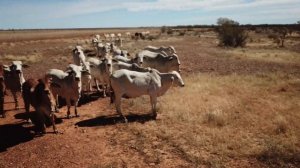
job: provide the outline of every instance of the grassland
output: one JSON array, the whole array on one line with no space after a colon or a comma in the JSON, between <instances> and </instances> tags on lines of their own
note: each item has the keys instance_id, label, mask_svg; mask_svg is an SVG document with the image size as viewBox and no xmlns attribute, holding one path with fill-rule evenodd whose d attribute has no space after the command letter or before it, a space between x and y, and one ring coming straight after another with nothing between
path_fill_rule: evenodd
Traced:
<instances>
[{"instance_id":1,"label":"grassland","mask_svg":"<svg viewBox=\"0 0 300 168\"><path fill-rule=\"evenodd\" d=\"M285 48L279 48L263 34L250 33L252 39L245 48L222 48L217 46L217 38L214 32L206 30L195 36L193 32L188 33L184 36L172 35L163 35L157 40L152 41L134 40L126 39L123 48L135 53L147 45L173 45L176 49L182 64L182 76L186 84L184 88L173 88L164 96L159 99L159 113L157 121L150 119L150 105L148 96L136 99L124 100L123 109L129 120L128 124L121 123L113 107L105 97L80 105L80 118L65 119L57 128L64 133L60 135L48 134L42 137L34 137L28 128L19 117L25 110L13 111L8 111L8 118L0 120L0 134L5 136L0 142L4 149L0 154L0 167L142 167L263 167L300 167L300 161L300 54L300 38L298 34L288 37ZM28 32L32 35L16 36L15 41L11 41L10 34L0 35L0 61L7 63L14 59L20 59L31 64L30 68L24 70L27 78L40 76L49 68L64 68L72 59L70 52L73 46L77 43L82 45L86 48L93 49L89 43L91 35L99 31L73 31L62 33L46 32L47 36L34 32ZM64 106L58 115L61 119L67 114ZM8 110L12 108L12 104L7 103L4 107ZM8 97L6 102L12 99ZM136 29L131 32L140 30Z\"/></svg>"}]
</instances>

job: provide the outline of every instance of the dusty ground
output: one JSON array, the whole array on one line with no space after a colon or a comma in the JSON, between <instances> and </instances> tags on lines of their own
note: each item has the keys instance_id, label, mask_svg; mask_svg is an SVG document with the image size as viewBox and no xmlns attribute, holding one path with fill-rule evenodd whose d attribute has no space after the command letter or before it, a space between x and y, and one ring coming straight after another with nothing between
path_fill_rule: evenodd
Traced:
<instances>
[{"instance_id":1,"label":"dusty ground","mask_svg":"<svg viewBox=\"0 0 300 168\"><path fill-rule=\"evenodd\" d=\"M24 115L24 109L14 110L11 96L6 96L5 107L8 117L0 120L0 167L299 167L300 161L300 121L300 50L300 41L299 36L288 39L285 48L278 48L268 39L252 33L253 38L246 48L230 49L217 47L217 38L213 32L205 32L198 36L169 36L163 35L160 39L152 41L136 41L128 40L124 42L124 48L134 53L148 45L173 45L176 49L182 64L182 75L187 87L171 89L159 102L159 115L157 120L151 120L149 100L145 97L135 100L124 100L123 109L129 120L129 124L124 124L115 112L114 106L109 105L109 98L102 98L94 92L90 99L81 101L79 112L81 116L77 118L65 119L66 113L66 107L62 107L58 116L63 121L56 125L62 134L53 134L51 126L47 129L48 133L40 137L33 136L32 125L28 125L23 119ZM91 49L89 42L93 31L66 31L62 32L0 32L0 61L6 63L18 58L31 66L24 70L25 78L40 77L50 68L64 69L72 61L71 50L77 43ZM94 30L98 33L105 30Z\"/></svg>"}]
</instances>

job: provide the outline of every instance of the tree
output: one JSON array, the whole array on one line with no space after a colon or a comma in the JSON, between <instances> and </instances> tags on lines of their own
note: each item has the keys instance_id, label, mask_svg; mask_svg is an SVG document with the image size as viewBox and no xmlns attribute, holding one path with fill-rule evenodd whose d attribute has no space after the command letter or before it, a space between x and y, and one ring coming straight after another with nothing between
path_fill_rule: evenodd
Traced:
<instances>
[{"instance_id":1,"label":"tree","mask_svg":"<svg viewBox=\"0 0 300 168\"><path fill-rule=\"evenodd\" d=\"M240 27L238 22L227 18L219 18L217 21L218 26L216 29L220 42L219 44L223 46L236 47L243 47L246 45L246 41L248 37L248 36L244 28Z\"/></svg>"},{"instance_id":2,"label":"tree","mask_svg":"<svg viewBox=\"0 0 300 168\"><path fill-rule=\"evenodd\" d=\"M286 38L289 31L289 29L285 27L281 28L282 27L275 27L277 28L273 28L273 32L274 32L273 34L269 35L269 38L272 38L274 41L275 42L279 45L277 46L284 47L284 43Z\"/></svg>"}]
</instances>

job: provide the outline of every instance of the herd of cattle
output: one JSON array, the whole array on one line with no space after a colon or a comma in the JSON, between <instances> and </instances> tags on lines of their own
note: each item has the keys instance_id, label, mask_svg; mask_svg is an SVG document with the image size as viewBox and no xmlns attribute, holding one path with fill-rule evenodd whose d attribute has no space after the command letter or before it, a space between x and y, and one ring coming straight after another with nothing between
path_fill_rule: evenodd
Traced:
<instances>
[{"instance_id":1,"label":"herd of cattle","mask_svg":"<svg viewBox=\"0 0 300 168\"><path fill-rule=\"evenodd\" d=\"M67 108L67 117L70 118L70 108L73 103L75 116L79 116L77 108L78 102L82 95L93 90L92 81L94 81L97 91L102 91L104 98L108 94L115 105L117 113L124 118L125 122L128 122L121 110L121 98L135 98L144 95L149 95L153 116L156 119L156 111L157 97L161 96L173 85L184 87L184 83L180 75L180 62L174 47L158 47L148 46L136 54L133 59L126 50L122 50L113 43L103 42L98 34L92 40L92 44L96 51L98 57L87 57L82 46L77 45L72 51L74 63L67 66L66 70L52 69L48 70L43 79L29 79L25 81L23 74L22 67L29 67L20 61L12 61L11 65L0 65L0 115L5 118L4 103L4 98L6 90L10 90L14 98L15 104L15 109L19 108L18 98L17 93L22 93L26 112L27 120L32 121L35 126L36 133L45 133L45 124L48 122L53 125L54 132L57 132L55 125L55 116L54 112L58 112L58 96L66 100ZM35 112L30 112L30 105L34 107Z\"/></svg>"}]
</instances>

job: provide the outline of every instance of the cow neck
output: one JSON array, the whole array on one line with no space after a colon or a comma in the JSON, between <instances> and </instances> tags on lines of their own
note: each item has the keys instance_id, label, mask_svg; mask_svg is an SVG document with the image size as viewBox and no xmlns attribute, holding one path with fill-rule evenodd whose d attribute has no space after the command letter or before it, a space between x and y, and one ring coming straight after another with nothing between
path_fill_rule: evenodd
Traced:
<instances>
[{"instance_id":1,"label":"cow neck","mask_svg":"<svg viewBox=\"0 0 300 168\"><path fill-rule=\"evenodd\" d=\"M161 78L161 86L159 90L159 96L160 96L167 92L168 89L172 86L173 82L172 78L173 76L173 74L167 73L160 73L159 75Z\"/></svg>"}]
</instances>

